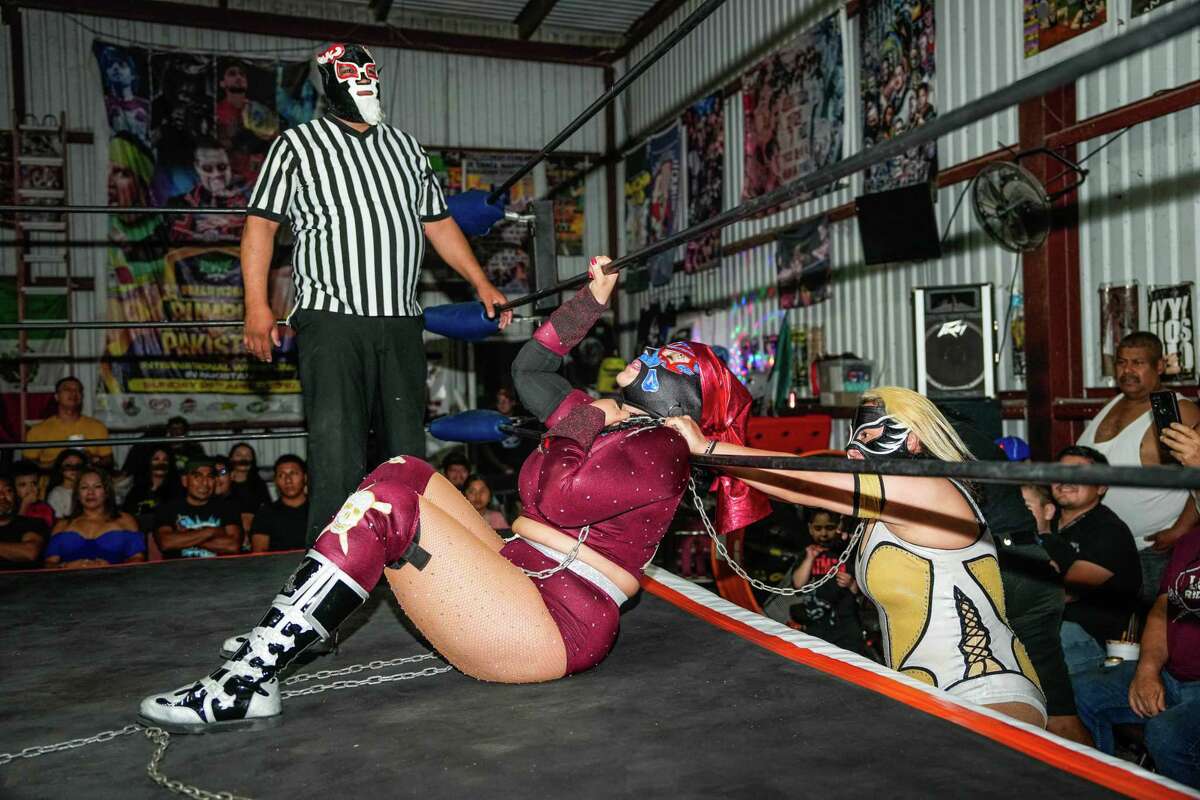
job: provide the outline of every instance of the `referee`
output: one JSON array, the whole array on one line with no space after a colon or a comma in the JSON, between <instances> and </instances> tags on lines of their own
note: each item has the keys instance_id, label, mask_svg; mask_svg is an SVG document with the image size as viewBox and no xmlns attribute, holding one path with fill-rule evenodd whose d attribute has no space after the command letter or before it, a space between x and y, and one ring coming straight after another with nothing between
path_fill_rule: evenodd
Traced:
<instances>
[{"instance_id":1,"label":"referee","mask_svg":"<svg viewBox=\"0 0 1200 800\"><path fill-rule=\"evenodd\" d=\"M373 424L387 453L424 456L425 363L422 312L416 296L426 237L449 266L471 283L489 314L507 299L487 278L452 216L423 149L413 136L382 122L378 71L370 52L362 45L334 44L315 57L326 99L327 116L286 130L272 143L250 201L240 246L245 296L245 344L249 352L268 363L280 337L268 299L268 277L276 230L286 219L295 235L294 274L298 300L289 320L298 337L299 368L308 433L310 493L307 540L310 545L366 473L367 431ZM512 312L503 313L500 327L508 324Z\"/></svg>"}]
</instances>

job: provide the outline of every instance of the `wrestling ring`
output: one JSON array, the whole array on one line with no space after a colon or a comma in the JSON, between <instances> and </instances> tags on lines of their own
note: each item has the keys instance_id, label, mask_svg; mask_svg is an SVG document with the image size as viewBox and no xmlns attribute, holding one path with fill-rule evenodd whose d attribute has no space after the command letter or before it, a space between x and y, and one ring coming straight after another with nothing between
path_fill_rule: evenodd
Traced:
<instances>
[{"instance_id":1,"label":"wrestling ring","mask_svg":"<svg viewBox=\"0 0 1200 800\"><path fill-rule=\"evenodd\" d=\"M599 667L567 679L536 685L487 684L465 677L428 649L382 585L345 627L339 649L330 655L302 657L285 676L286 715L269 738L232 735L178 737L134 724L138 700L156 685L186 680L214 656L224 636L255 623L266 595L293 570L297 556L291 553L0 575L0 595L11 618L0 679L0 783L5 797L159 797L163 789L197 798L329 794L431 797L629 796L729 797L804 791L818 796L1037 796L1174 798L1198 795L1179 784L951 696L740 607L659 568L651 566L623 621L619 644ZM881 144L610 263L610 273L776 206L1200 25L1200 4L1190 4ZM1059 464L926 463L872 465L872 472L950 476L1008 482L1044 481L1067 475ZM1200 488L1200 479L1176 468L1069 467L1072 482ZM477 303L449 309L441 334L481 339L496 329ZM240 326L241 320L72 324L77 329ZM497 308L510 310L584 284L583 274ZM296 437L302 430L171 439L172 443ZM863 465L836 459L808 459L805 469L863 471ZM40 446L151 443L153 438L43 442ZM110 207L39 207L37 212L112 213ZM744 466L795 466L793 459L739 460ZM24 323L0 328L25 331L62 327L62 323ZM612 88L576 121L580 124L616 96ZM149 209L161 213L230 213L230 209ZM733 457L700 457L696 462L727 466ZM659 57L683 35L665 41L646 60ZM363 662L369 652L391 658ZM711 14L715 0L696 11Z\"/></svg>"}]
</instances>

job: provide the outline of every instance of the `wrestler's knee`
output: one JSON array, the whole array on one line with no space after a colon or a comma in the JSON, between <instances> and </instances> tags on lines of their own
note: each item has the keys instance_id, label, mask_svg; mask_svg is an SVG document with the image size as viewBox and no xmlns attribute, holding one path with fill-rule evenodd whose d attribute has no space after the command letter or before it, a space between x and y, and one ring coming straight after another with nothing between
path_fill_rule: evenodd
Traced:
<instances>
[{"instance_id":1,"label":"wrestler's knee","mask_svg":"<svg viewBox=\"0 0 1200 800\"><path fill-rule=\"evenodd\" d=\"M363 478L359 485L360 491L373 484L386 485L391 492L402 491L406 488L417 494L422 494L435 470L430 464L422 459L410 456L397 456L380 464Z\"/></svg>"}]
</instances>

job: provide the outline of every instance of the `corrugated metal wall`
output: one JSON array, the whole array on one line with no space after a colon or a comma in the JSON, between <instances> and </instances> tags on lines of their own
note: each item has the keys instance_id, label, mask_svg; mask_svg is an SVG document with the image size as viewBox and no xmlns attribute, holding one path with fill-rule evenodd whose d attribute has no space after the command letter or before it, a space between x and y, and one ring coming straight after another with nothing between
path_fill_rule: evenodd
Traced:
<instances>
[{"instance_id":1,"label":"corrugated metal wall","mask_svg":"<svg viewBox=\"0 0 1200 800\"><path fill-rule=\"evenodd\" d=\"M1007 286L1018 263L979 232L966 202L952 224L943 260L921 264L864 267L856 220L833 224L831 231L834 272L833 298L814 307L787 311L791 327L824 326L827 352L851 351L876 361L876 381L911 386L915 385L911 300L911 290L916 286L993 282L997 316L1002 316L1007 303ZM762 45L803 29L839 9L839 3L763 2L731 5L716 14L630 90L627 136L637 135L668 112L714 88L714 81L728 81L730 69L761 57ZM1017 75L1013 55L1018 47L1019 4L980 4L972 0L938 0L936 101L939 111L957 107L1012 81ZM774 245L765 245L726 259L722 268L694 276L677 275L671 285L626 298L626 318L653 301L679 301L689 295L695 303L726 302L731 307L727 328L775 333L783 316L774 297L758 300L759 291L775 284ZM1012 109L940 140L939 159L943 169L1017 140L1016 110ZM725 244L816 215L850 201L862 190L862 177L855 175L844 188L768 218L739 222L724 231ZM742 184L742 99L739 91L726 100L725 209L739 203ZM861 125L858 98L858 19L841 16L846 39L846 155L860 149ZM937 206L939 223L944 229L963 184L940 191ZM999 389L1019 388L1006 353L999 371ZM700 2L693 0L662 27L668 30ZM644 43L629 56L631 62L641 57L652 42ZM627 351L633 347L632 332L622 341ZM1007 423L1010 432L1021 432L1023 424Z\"/></svg>"},{"instance_id":2,"label":"corrugated metal wall","mask_svg":"<svg viewBox=\"0 0 1200 800\"><path fill-rule=\"evenodd\" d=\"M1189 280L1200 284L1200 239L1196 238L1200 219L1200 108L1194 107L1133 128L1085 164L1092 171L1080 193L1080 234L1083 334L1089 355L1083 368L1086 386L1112 385L1111 379L1102 376L1100 363L1099 289L1103 284L1139 282L1141 325L1148 325L1147 288ZM1193 31L1086 77L1078 82L1077 113L1081 120L1177 86L1200 75L1200 39ZM1114 134L1079 146L1080 159L1113 138ZM1154 15L1150 14L1128 21L1131 26L1146 24Z\"/></svg>"},{"instance_id":3,"label":"corrugated metal wall","mask_svg":"<svg viewBox=\"0 0 1200 800\"><path fill-rule=\"evenodd\" d=\"M384 107L391 122L410 131L429 146L537 150L603 91L603 72L598 68L554 65L373 47L384 74ZM27 103L31 114L57 114L66 108L70 127L93 130L97 142L91 146L73 146L70 151L69 202L76 204L105 204L108 130L99 75L92 53L92 40L129 41L148 46L290 60L307 58L320 42L139 23L112 19L23 10L26 40L39 46L26 48ZM96 292L77 294L74 311L76 320L105 318L107 258L104 246L73 248L74 273L96 276ZM588 180L586 201L588 209L587 251L599 253L607 239L603 172ZM604 149L602 115L562 145L567 150L600 152ZM71 221L73 238L102 242L106 236L106 216L74 216ZM103 347L101 333L76 332L76 349L79 354L97 356ZM303 443L291 441L259 445L260 461L267 464L279 453L299 448ZM88 387L96 384L95 366L80 365L78 371ZM559 268L567 275L582 270L581 259L564 259ZM0 35L0 63L7 63L8 38ZM6 257L0 270L11 275L13 267ZM2 106L6 115L10 103L6 92Z\"/></svg>"}]
</instances>

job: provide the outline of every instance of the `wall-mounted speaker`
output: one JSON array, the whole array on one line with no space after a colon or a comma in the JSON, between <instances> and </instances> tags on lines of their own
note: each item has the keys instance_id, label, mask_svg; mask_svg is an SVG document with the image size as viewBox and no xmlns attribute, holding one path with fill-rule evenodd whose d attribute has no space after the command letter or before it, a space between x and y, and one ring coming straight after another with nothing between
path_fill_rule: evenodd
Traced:
<instances>
[{"instance_id":1,"label":"wall-mounted speaker","mask_svg":"<svg viewBox=\"0 0 1200 800\"><path fill-rule=\"evenodd\" d=\"M918 288L913 291L917 390L931 398L966 398L995 397L995 339L992 284L974 284L958 286Z\"/></svg>"}]
</instances>

